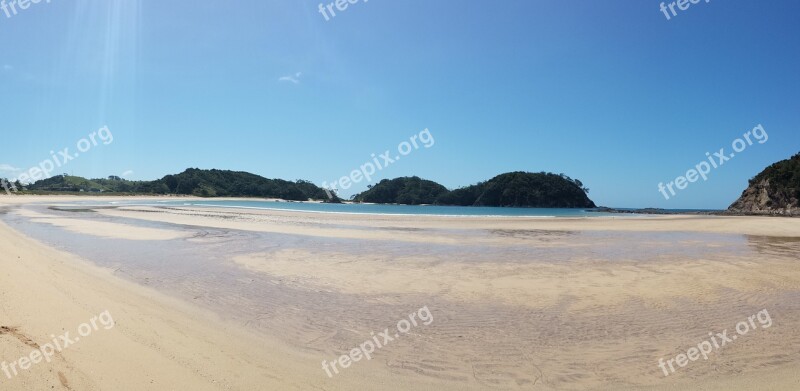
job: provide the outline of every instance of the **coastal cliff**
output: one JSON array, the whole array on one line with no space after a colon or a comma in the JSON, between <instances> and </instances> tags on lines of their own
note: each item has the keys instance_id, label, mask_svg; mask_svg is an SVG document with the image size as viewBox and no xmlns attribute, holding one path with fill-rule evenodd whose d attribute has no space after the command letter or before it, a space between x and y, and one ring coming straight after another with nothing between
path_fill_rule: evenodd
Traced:
<instances>
[{"instance_id":1,"label":"coastal cliff","mask_svg":"<svg viewBox=\"0 0 800 391\"><path fill-rule=\"evenodd\" d=\"M748 188L744 190L740 198L733 203L728 209L728 213L739 214L772 215L785 215L800 216L800 152L791 158L775 163L750 180Z\"/></svg>"}]
</instances>

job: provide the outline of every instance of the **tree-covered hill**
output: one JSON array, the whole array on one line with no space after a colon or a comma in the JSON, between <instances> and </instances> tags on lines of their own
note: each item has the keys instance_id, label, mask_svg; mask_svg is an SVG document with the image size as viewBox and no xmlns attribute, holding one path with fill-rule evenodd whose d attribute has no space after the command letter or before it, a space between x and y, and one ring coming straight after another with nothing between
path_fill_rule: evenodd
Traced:
<instances>
[{"instance_id":1,"label":"tree-covered hill","mask_svg":"<svg viewBox=\"0 0 800 391\"><path fill-rule=\"evenodd\" d=\"M440 184L414 176L383 180L361 193L354 196L354 200L359 202L404 204L413 205L426 204L470 206L580 208L592 208L596 206L587 196L588 191L579 180L574 180L563 174L519 172L511 172L499 175L487 181L450 191ZM155 181L130 181L114 176L104 179L87 179L75 176L59 175L30 184L25 191L43 193L57 193L68 192L125 194L188 195L207 197L256 197L303 201L311 199L329 202L341 202L336 195L330 200L325 190L307 181L300 180L292 182L280 179L268 179L248 172L190 168L179 174L169 175Z\"/></svg>"},{"instance_id":2,"label":"tree-covered hill","mask_svg":"<svg viewBox=\"0 0 800 391\"><path fill-rule=\"evenodd\" d=\"M327 199L326 193L320 188L307 181L300 181L292 182L280 179L268 179L251 173L225 170L202 170L194 168L175 175L168 175L157 181L156 186L166 186L166 192L171 194L195 195L204 197L233 196L244 196L278 198L289 200Z\"/></svg>"},{"instance_id":3,"label":"tree-covered hill","mask_svg":"<svg viewBox=\"0 0 800 391\"><path fill-rule=\"evenodd\" d=\"M772 164L750 180L748 188L744 190L740 198L729 207L728 211L734 213L751 214L800 215L800 152L789 159Z\"/></svg>"},{"instance_id":4,"label":"tree-covered hill","mask_svg":"<svg viewBox=\"0 0 800 391\"><path fill-rule=\"evenodd\" d=\"M563 174L518 172L512 172L499 175L487 181L451 191L438 183L414 177L406 177L384 180L373 186L368 190L355 196L353 200L363 202L407 204L429 204L467 206L530 207L591 208L596 206L587 196L588 191L579 180L574 180Z\"/></svg>"},{"instance_id":5,"label":"tree-covered hill","mask_svg":"<svg viewBox=\"0 0 800 391\"><path fill-rule=\"evenodd\" d=\"M106 191L127 192L116 187L123 187L122 183L131 184L135 182L124 181L116 182L109 179L94 179L92 180L76 176L58 175L24 186L28 190L35 191L58 192L101 192Z\"/></svg>"},{"instance_id":6,"label":"tree-covered hill","mask_svg":"<svg viewBox=\"0 0 800 391\"><path fill-rule=\"evenodd\" d=\"M325 191L311 182L300 180L293 182L280 179L268 179L251 173L225 170L205 170L190 168L179 174L169 175L154 181L130 181L114 176L104 179L88 179L72 176L61 175L41 180L27 186L27 191L42 192L72 192L150 194L166 194L191 195L205 197L260 197L304 201L311 199L329 201ZM338 201L337 197L332 201Z\"/></svg>"},{"instance_id":7,"label":"tree-covered hill","mask_svg":"<svg viewBox=\"0 0 800 391\"><path fill-rule=\"evenodd\" d=\"M587 196L588 191L579 180L574 180L563 174L558 175L551 173L512 172L499 175L487 181L451 191L439 197L437 204L444 205L475 206L524 207L559 208L593 208L597 206Z\"/></svg>"},{"instance_id":8,"label":"tree-covered hill","mask_svg":"<svg viewBox=\"0 0 800 391\"><path fill-rule=\"evenodd\" d=\"M410 205L429 204L433 204L440 195L449 192L445 187L435 182L415 177L401 177L393 179L385 179L370 188L366 191L354 196L353 201L373 203L393 203Z\"/></svg>"}]
</instances>

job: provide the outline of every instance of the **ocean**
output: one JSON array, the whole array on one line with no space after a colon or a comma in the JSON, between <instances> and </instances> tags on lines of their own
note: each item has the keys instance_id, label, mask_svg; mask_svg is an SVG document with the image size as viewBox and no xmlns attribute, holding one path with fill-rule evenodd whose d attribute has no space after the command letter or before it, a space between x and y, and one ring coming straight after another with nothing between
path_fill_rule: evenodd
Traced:
<instances>
[{"instance_id":1,"label":"ocean","mask_svg":"<svg viewBox=\"0 0 800 391\"><path fill-rule=\"evenodd\" d=\"M192 206L293 211L327 213L396 215L468 216L540 217L599 217L606 216L629 217L637 215L600 212L595 212L591 209L583 208L520 208L444 206L422 205L349 204L333 204L279 201L247 200L234 201L228 200L215 200L138 201L128 201L106 202L89 201L78 203L85 205L136 205L159 206ZM675 210L672 212L693 212L693 210Z\"/></svg>"}]
</instances>

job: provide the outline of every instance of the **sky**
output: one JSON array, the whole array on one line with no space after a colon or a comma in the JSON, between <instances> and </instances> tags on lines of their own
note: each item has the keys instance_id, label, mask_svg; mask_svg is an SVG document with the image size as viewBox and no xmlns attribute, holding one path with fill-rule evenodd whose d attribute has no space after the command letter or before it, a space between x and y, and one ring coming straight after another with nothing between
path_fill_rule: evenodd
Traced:
<instances>
[{"instance_id":1,"label":"sky","mask_svg":"<svg viewBox=\"0 0 800 391\"><path fill-rule=\"evenodd\" d=\"M388 150L395 156L398 146L427 129L434 143L428 148L422 146L340 193L349 196L382 179L416 175L456 189L509 171L556 172L581 180L598 206L724 209L746 189L747 181L767 166L800 151L800 1L786 0L765 2L733 0L690 3L688 9L661 12L659 0L596 0L422 1L359 0L340 11L321 13L319 2L300 0L240 0L229 2L198 0L43 0L24 9L0 11L0 177L14 177L67 149L71 159L53 171L88 177L122 176L134 180L152 180L193 167L247 171L271 178L310 180L319 185L336 181ZM722 148L728 160L667 198L657 187L682 176ZM731 158L732 142L760 124L768 137L754 142ZM104 127L112 137L90 141L88 136Z\"/></svg>"}]
</instances>

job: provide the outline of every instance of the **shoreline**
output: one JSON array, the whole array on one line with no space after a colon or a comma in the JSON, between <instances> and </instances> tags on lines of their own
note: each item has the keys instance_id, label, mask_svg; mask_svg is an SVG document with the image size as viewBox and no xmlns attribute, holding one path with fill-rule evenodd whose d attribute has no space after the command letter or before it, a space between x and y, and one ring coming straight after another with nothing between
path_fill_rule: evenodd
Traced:
<instances>
[{"instance_id":1,"label":"shoreline","mask_svg":"<svg viewBox=\"0 0 800 391\"><path fill-rule=\"evenodd\" d=\"M387 206L480 208L523 209L583 210L589 213L604 213L624 215L655 216L661 215L682 216L731 216L754 217L800 217L800 211L775 210L759 212L753 212L733 211L728 209L710 210L672 209L650 208L614 208L601 206L593 208L564 208L468 206L424 204L415 205L357 202L344 200L338 203L329 203L318 200L297 201L274 198L248 197L202 197L187 195L110 195L97 194L93 195L71 194L22 194L20 195L9 195L9 197L19 196L24 197L75 197L83 200L109 198L118 198L129 200L154 199L172 201L176 198L203 202L222 201L247 202L253 201L281 203L359 205ZM556 218L579 218L585 216L547 216L525 215L465 215L385 213L326 211L272 208L216 205L207 205L215 207L238 209L272 210L281 211L317 213L380 215L393 216L423 216L446 217L489 217Z\"/></svg>"},{"instance_id":2,"label":"shoreline","mask_svg":"<svg viewBox=\"0 0 800 391\"><path fill-rule=\"evenodd\" d=\"M800 211L791 211L779 210L760 212L748 212L725 210L715 210L679 211L655 208L628 209L624 209L603 207L599 207L589 212L607 213L628 214L657 215L699 215L722 216L779 217L800 217Z\"/></svg>"},{"instance_id":3,"label":"shoreline","mask_svg":"<svg viewBox=\"0 0 800 391\"><path fill-rule=\"evenodd\" d=\"M796 353L786 350L800 339L800 309L791 298L800 296L800 272L795 268L800 234L798 220L709 216L655 216L636 219L602 218L538 218L305 214L294 211L238 210L192 207L120 207L71 212L46 207L65 202L64 197L32 198L9 203L0 198L0 250L7 256L0 260L0 310L18 331L41 345L49 334L69 329L108 309L118 325L64 351L54 364L40 363L22 377L0 383L14 390L59 387L61 372L71 389L322 389L333 390L385 388L455 390L514 389L608 390L753 389L795 390L798 384ZM769 308L776 325L706 362L702 361L662 378L656 360L684 351L710 330L720 330L761 308ZM435 321L330 379L320 367L320 360L338 357L414 309L428 305ZM23 357L31 347L0 333L0 361ZM52 241L58 250L18 230ZM191 249L209 259L195 259Z\"/></svg>"},{"instance_id":4,"label":"shoreline","mask_svg":"<svg viewBox=\"0 0 800 391\"><path fill-rule=\"evenodd\" d=\"M428 379L405 379L382 370L376 361L364 364L358 377L338 377L335 383L309 373L317 374L319 354L307 349L300 349L268 334L258 333L188 301L120 277L114 271L91 260L52 247L18 232L6 223L0 220L0 250L4 255L0 260L0 312L3 316L0 326L12 328L13 333L0 332L0 362L12 362L30 355L36 348L52 339L49 335L71 330L100 312L109 311L116 324L109 330L102 330L57 354L50 363L41 362L9 379L0 371L0 388L11 390L51 389L78 390L160 390L169 389L226 390L280 389L302 391L320 387L331 390L369 389L373 381L385 384L405 383L423 389L433 386ZM450 387L443 390L480 390L479 386ZM35 301L29 296L36 291Z\"/></svg>"}]
</instances>

